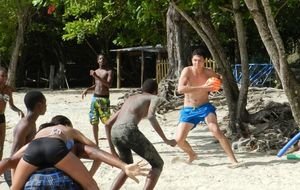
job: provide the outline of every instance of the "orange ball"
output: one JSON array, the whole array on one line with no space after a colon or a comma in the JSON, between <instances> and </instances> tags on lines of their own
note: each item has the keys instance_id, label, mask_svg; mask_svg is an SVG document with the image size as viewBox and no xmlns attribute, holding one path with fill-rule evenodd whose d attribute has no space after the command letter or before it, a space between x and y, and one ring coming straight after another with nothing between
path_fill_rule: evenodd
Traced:
<instances>
[{"instance_id":1,"label":"orange ball","mask_svg":"<svg viewBox=\"0 0 300 190\"><path fill-rule=\"evenodd\" d=\"M216 92L220 90L222 82L221 84L221 80L215 77L210 77L212 78L209 78L207 82L210 84L212 84L212 92Z\"/></svg>"}]
</instances>

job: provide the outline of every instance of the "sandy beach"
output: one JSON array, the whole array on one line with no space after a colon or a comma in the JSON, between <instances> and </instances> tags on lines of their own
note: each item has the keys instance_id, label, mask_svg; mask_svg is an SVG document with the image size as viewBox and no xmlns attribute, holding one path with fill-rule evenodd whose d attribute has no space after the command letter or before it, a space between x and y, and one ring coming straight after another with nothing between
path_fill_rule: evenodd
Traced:
<instances>
[{"instance_id":1,"label":"sandy beach","mask_svg":"<svg viewBox=\"0 0 300 190\"><path fill-rule=\"evenodd\" d=\"M190 165L180 161L172 162L175 158L186 158L186 156L178 147L173 148L163 143L163 142L147 120L143 120L138 127L154 145L160 154L164 161L164 169L158 182L155 189L160 190L214 190L218 189L227 190L275 190L284 189L294 190L299 189L300 185L298 178L300 175L300 162L296 160L287 160L285 156L281 158L263 153L247 152L236 152L235 154L238 160L244 162L246 166L233 169L228 168L229 160L220 146L214 139L206 126L198 127L189 133L188 140L194 149L198 154L198 158ZM43 91L47 100L47 112L37 120L37 126L48 121L55 115L61 114L70 118L74 126L91 139L93 139L92 129L89 123L88 116L90 102L92 94L90 92L83 101L80 94L82 89L73 89L75 90L57 91L51 91L47 90ZM120 170L102 163L94 177L101 190L108 190L114 179ZM13 129L19 120L17 113L7 107L6 112L7 127L4 151L4 158L9 156L12 143L12 133ZM164 115L164 119L160 118L159 121L165 133L168 138L173 138L175 133L178 122L178 117L179 111L175 110ZM138 177L141 183L137 184L132 180L127 180L122 189L127 190L139 190L143 189L145 177ZM26 112L25 106L23 102L25 91L14 92L13 96L15 105ZM261 97L280 102L287 102L286 98L283 92L275 92ZM99 140L100 148L109 151L107 142L105 138L105 132L103 127L100 127ZM222 125L222 120L228 113L225 105L217 107L218 119ZM116 105L118 101L118 97L122 96L123 92L118 90L112 90L111 97L111 104ZM5 182L2 174L0 178L0 190L5 190L9 189ZM92 162L88 160L82 160L89 169ZM135 155L135 160L142 159Z\"/></svg>"}]
</instances>

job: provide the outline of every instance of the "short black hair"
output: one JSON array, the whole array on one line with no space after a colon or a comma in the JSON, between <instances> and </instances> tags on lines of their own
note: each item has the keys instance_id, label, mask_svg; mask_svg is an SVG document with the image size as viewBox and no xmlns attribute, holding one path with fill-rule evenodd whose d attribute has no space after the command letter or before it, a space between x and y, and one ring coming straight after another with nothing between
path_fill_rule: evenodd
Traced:
<instances>
[{"instance_id":1,"label":"short black hair","mask_svg":"<svg viewBox=\"0 0 300 190\"><path fill-rule=\"evenodd\" d=\"M157 92L158 88L157 82L155 80L151 79L147 79L146 82L145 80L142 86L142 92L151 93L151 94Z\"/></svg>"},{"instance_id":2,"label":"short black hair","mask_svg":"<svg viewBox=\"0 0 300 190\"><path fill-rule=\"evenodd\" d=\"M55 124L56 125L60 125L58 124L62 125L65 125L72 126L72 121L71 123L70 119L65 116L61 115L57 115L53 117L50 122Z\"/></svg>"},{"instance_id":3,"label":"short black hair","mask_svg":"<svg viewBox=\"0 0 300 190\"><path fill-rule=\"evenodd\" d=\"M66 117L62 115L57 115L53 117L50 122L41 124L39 127L38 132L41 130L46 128L49 127L57 125L72 126L72 124L70 120Z\"/></svg>"},{"instance_id":4,"label":"short black hair","mask_svg":"<svg viewBox=\"0 0 300 190\"><path fill-rule=\"evenodd\" d=\"M97 54L97 59L101 56L103 56L104 59L106 59L106 54L102 53L98 53L100 54Z\"/></svg>"},{"instance_id":5,"label":"short black hair","mask_svg":"<svg viewBox=\"0 0 300 190\"><path fill-rule=\"evenodd\" d=\"M28 110L33 111L33 110L37 103L39 103L46 99L42 92L34 90L32 91L30 91L25 94L24 101L25 105Z\"/></svg>"},{"instance_id":6,"label":"short black hair","mask_svg":"<svg viewBox=\"0 0 300 190\"><path fill-rule=\"evenodd\" d=\"M44 123L39 126L38 132L43 129L47 128L48 127L54 126L57 125L51 122L49 123Z\"/></svg>"},{"instance_id":7,"label":"short black hair","mask_svg":"<svg viewBox=\"0 0 300 190\"><path fill-rule=\"evenodd\" d=\"M198 48L200 49L195 49L192 53L192 57L195 56L201 56L205 58L206 56L206 52L202 49Z\"/></svg>"},{"instance_id":8,"label":"short black hair","mask_svg":"<svg viewBox=\"0 0 300 190\"><path fill-rule=\"evenodd\" d=\"M0 71L2 71L6 73L7 73L7 69L3 68L5 67L0 66Z\"/></svg>"}]
</instances>

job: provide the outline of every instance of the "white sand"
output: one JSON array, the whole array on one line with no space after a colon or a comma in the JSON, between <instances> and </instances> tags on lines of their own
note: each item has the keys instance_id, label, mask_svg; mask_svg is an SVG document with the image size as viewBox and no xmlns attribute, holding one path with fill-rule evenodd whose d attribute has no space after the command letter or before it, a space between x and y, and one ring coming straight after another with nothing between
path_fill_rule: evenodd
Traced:
<instances>
[{"instance_id":1,"label":"white sand","mask_svg":"<svg viewBox=\"0 0 300 190\"><path fill-rule=\"evenodd\" d=\"M201 190L214 189L235 190L256 190L299 189L300 183L299 177L300 175L300 162L296 161L288 160L284 157L279 159L272 155L261 154L257 153L236 153L237 160L244 162L247 167L232 169L228 169L229 161L220 146L214 142L214 139L208 131L206 127L198 127L189 134L188 139L199 158L191 165L180 162L172 163L172 159L176 157L184 158L186 156L181 150L165 145L151 126L148 121L142 121L139 128L154 145L165 162L164 169L158 182L155 189L160 190ZM48 105L46 114L38 119L37 125L50 120L52 116L59 114L65 115L71 119L75 127L80 130L88 137L93 139L92 130L88 121L88 114L91 94L88 94L86 98L82 101L79 90L71 90L69 91L44 91ZM120 170L104 164L99 169L94 177L102 190L108 190L113 180ZM7 133L4 151L4 157L9 156L12 140L12 130L20 118L8 107L6 111L7 127ZM159 121L167 137L173 138L175 133L178 120L178 110L165 115L166 121ZM145 177L139 177L141 182L138 184L131 180L127 180L122 189L127 190L142 190ZM24 92L18 92L13 95L16 107L17 106L26 112L23 102ZM280 93L271 93L260 97L272 99L276 101L286 101L285 96ZM227 113L226 106L222 106L217 110L219 122ZM111 93L111 101L113 106L117 103L117 99L123 93L115 91ZM0 180L0 190L4 190L9 189L1 175ZM109 150L106 140L100 140L100 147L105 150ZM100 127L100 138L104 138L105 134L104 129ZM82 160L89 168L91 161L87 160ZM135 155L135 160L141 159Z\"/></svg>"}]
</instances>

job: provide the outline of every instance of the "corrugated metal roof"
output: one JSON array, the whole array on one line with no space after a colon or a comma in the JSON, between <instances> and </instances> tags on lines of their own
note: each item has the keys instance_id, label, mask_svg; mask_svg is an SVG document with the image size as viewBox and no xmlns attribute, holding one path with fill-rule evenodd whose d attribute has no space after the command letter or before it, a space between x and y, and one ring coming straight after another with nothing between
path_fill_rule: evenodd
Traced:
<instances>
[{"instance_id":1,"label":"corrugated metal roof","mask_svg":"<svg viewBox=\"0 0 300 190\"><path fill-rule=\"evenodd\" d=\"M117 49L113 49L109 51L113 52L124 52L137 51L152 52L166 52L166 50L163 46L159 45L158 45L154 47L152 46L144 46L132 47Z\"/></svg>"}]
</instances>

